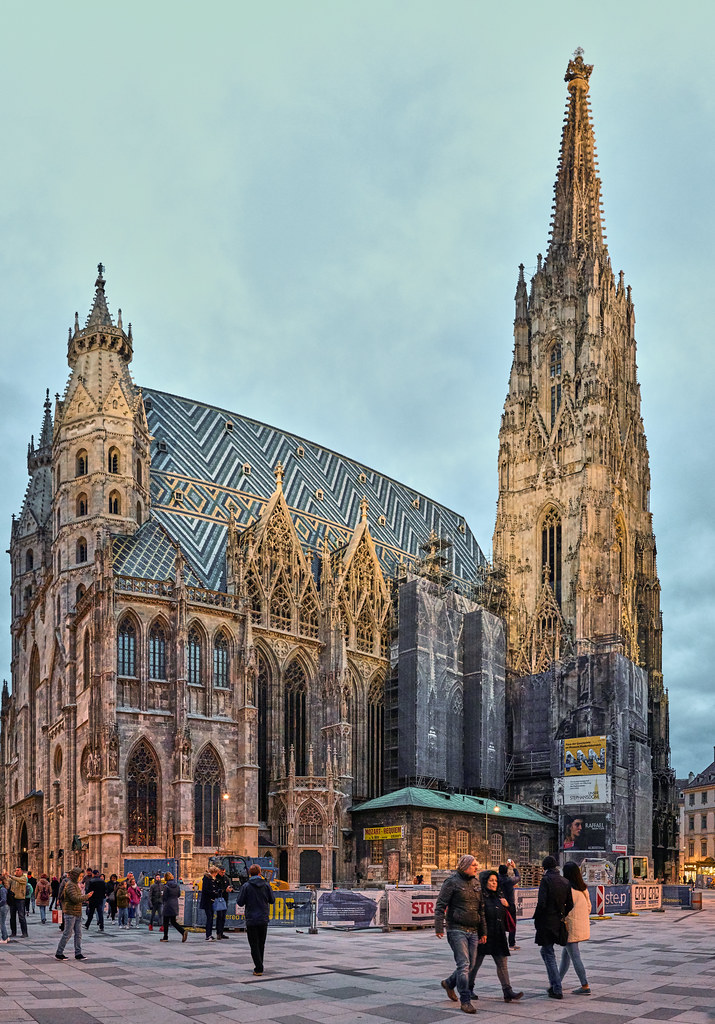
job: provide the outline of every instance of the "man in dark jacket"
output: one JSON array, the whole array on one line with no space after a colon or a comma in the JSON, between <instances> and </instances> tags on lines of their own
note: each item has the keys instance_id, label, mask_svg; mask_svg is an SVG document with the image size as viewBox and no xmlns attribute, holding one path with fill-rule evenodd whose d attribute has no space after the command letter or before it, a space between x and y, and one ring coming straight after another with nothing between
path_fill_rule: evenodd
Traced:
<instances>
[{"instance_id":1,"label":"man in dark jacket","mask_svg":"<svg viewBox=\"0 0 715 1024\"><path fill-rule=\"evenodd\" d=\"M550 984L547 993L550 998L563 999L561 980L554 950L554 944L564 945L568 939L565 933L565 918L574 906L570 883L560 874L555 857L547 856L542 863L544 874L540 884L537 904L533 918L536 931L535 941L541 948L540 952L545 964Z\"/></svg>"},{"instance_id":2,"label":"man in dark jacket","mask_svg":"<svg viewBox=\"0 0 715 1024\"><path fill-rule=\"evenodd\" d=\"M264 950L270 913L269 908L274 902L273 890L270 885L261 875L259 865L253 864L249 869L249 880L241 886L236 905L245 907L246 931L254 964L253 974L259 976L263 974L264 966Z\"/></svg>"},{"instance_id":3,"label":"man in dark jacket","mask_svg":"<svg viewBox=\"0 0 715 1024\"><path fill-rule=\"evenodd\" d=\"M500 865L498 871L498 884L508 904L508 909L511 916L511 923L509 923L507 929L509 937L508 944L510 950L518 950L519 948L516 944L516 907L514 890L519 881L520 875L513 861L509 860L506 865ZM513 873L512 877L508 874L510 867Z\"/></svg>"},{"instance_id":4,"label":"man in dark jacket","mask_svg":"<svg viewBox=\"0 0 715 1024\"><path fill-rule=\"evenodd\" d=\"M149 930L153 930L154 919L157 918L157 923L161 926L162 918L162 908L164 884L161 874L158 872L154 875L154 880L150 888L149 894L150 906L150 915Z\"/></svg>"},{"instance_id":5,"label":"man in dark jacket","mask_svg":"<svg viewBox=\"0 0 715 1024\"><path fill-rule=\"evenodd\" d=\"M85 882L85 894L89 896L87 908L87 917L85 923L85 928L89 929L94 914L96 911L98 927L100 931L104 931L104 904L106 896L106 884L100 875L99 870L95 869L90 880Z\"/></svg>"},{"instance_id":6,"label":"man in dark jacket","mask_svg":"<svg viewBox=\"0 0 715 1024\"><path fill-rule=\"evenodd\" d=\"M457 1001L456 987L463 1012L472 1014L477 1013L471 1002L476 971L477 956L479 945L486 943L487 932L481 887L477 877L477 864L474 857L468 854L460 858L456 872L444 881L435 905L435 931L438 938L444 937L445 917L447 924L447 938L455 958L455 970L449 978L442 981L441 985L451 1000Z\"/></svg>"}]
</instances>

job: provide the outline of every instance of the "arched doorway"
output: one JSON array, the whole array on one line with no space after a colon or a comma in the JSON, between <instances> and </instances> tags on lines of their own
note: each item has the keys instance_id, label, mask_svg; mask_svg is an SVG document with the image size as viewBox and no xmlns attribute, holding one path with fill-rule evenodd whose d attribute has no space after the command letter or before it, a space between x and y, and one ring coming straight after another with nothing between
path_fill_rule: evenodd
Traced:
<instances>
[{"instance_id":1,"label":"arched doorway","mask_svg":"<svg viewBox=\"0 0 715 1024\"><path fill-rule=\"evenodd\" d=\"M300 884L313 884L320 885L321 879L321 870L322 862L321 853L317 850L303 850L300 854Z\"/></svg>"},{"instance_id":2,"label":"arched doorway","mask_svg":"<svg viewBox=\"0 0 715 1024\"><path fill-rule=\"evenodd\" d=\"M28 868L29 863L28 858L28 833L26 824L24 820L20 831L19 852L19 865L25 872Z\"/></svg>"},{"instance_id":3,"label":"arched doorway","mask_svg":"<svg viewBox=\"0 0 715 1024\"><path fill-rule=\"evenodd\" d=\"M278 876L281 880L288 881L288 853L286 849L279 852L278 865Z\"/></svg>"}]
</instances>

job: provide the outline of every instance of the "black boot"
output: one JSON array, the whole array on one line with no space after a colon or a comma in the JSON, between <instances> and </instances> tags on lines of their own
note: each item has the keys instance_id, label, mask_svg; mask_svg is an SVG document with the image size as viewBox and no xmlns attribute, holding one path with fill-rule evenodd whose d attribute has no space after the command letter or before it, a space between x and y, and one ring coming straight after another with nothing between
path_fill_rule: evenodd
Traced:
<instances>
[{"instance_id":1,"label":"black boot","mask_svg":"<svg viewBox=\"0 0 715 1024\"><path fill-rule=\"evenodd\" d=\"M524 993L522 992L514 992L513 988L503 989L503 997L505 1002L518 1001L523 997Z\"/></svg>"}]
</instances>

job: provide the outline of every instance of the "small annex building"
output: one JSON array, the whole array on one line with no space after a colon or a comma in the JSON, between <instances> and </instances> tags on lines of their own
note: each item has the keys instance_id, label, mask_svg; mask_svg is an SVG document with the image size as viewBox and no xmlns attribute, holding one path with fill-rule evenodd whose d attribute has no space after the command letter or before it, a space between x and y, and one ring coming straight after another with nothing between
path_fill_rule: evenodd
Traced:
<instances>
[{"instance_id":1,"label":"small annex building","mask_svg":"<svg viewBox=\"0 0 715 1024\"><path fill-rule=\"evenodd\" d=\"M411 883L420 874L425 883L431 882L433 872L452 870L460 856L471 852L481 864L496 868L509 857L524 867L539 862L544 856L555 853L557 842L557 824L554 819L528 806L489 798L409 786L351 807L351 815L355 841L357 870L363 879Z\"/></svg>"}]
</instances>

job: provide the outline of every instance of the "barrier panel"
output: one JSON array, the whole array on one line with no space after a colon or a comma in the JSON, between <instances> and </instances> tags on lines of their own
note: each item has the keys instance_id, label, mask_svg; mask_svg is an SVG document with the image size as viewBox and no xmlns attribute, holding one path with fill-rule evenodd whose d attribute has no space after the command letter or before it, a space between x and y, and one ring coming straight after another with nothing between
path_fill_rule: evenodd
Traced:
<instances>
[{"instance_id":1,"label":"barrier panel","mask_svg":"<svg viewBox=\"0 0 715 1024\"><path fill-rule=\"evenodd\" d=\"M423 926L434 927L435 905L440 890L438 886L413 889L391 889L386 892L388 913L387 923L392 926Z\"/></svg>"},{"instance_id":2,"label":"barrier panel","mask_svg":"<svg viewBox=\"0 0 715 1024\"><path fill-rule=\"evenodd\" d=\"M317 895L317 927L338 927L346 929L364 929L378 924L380 907L384 894L382 890L362 891L355 891L347 889L321 890Z\"/></svg>"},{"instance_id":3,"label":"barrier panel","mask_svg":"<svg viewBox=\"0 0 715 1024\"><path fill-rule=\"evenodd\" d=\"M311 924L313 892L309 890L274 891L274 903L269 909L269 927L309 928ZM187 889L180 901L180 911L179 920L183 919L184 925L205 928L206 920L205 911L199 907L200 893ZM236 905L237 893L228 893L227 900L226 928L245 928L244 909ZM145 910L142 916L148 918L150 910L147 897ZM141 906L144 911L145 902L143 898Z\"/></svg>"},{"instance_id":4,"label":"barrier panel","mask_svg":"<svg viewBox=\"0 0 715 1024\"><path fill-rule=\"evenodd\" d=\"M517 919L528 919L532 918L536 907L538 896L538 887L517 887L514 891Z\"/></svg>"},{"instance_id":5,"label":"barrier panel","mask_svg":"<svg viewBox=\"0 0 715 1024\"><path fill-rule=\"evenodd\" d=\"M688 909L692 907L692 891L689 885L664 885L662 888L662 907L678 907L682 909Z\"/></svg>"}]
</instances>

